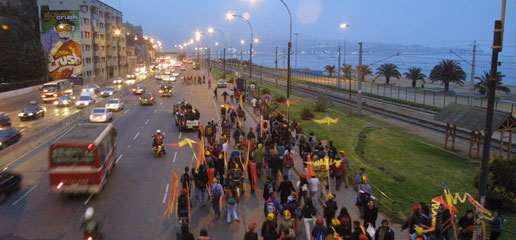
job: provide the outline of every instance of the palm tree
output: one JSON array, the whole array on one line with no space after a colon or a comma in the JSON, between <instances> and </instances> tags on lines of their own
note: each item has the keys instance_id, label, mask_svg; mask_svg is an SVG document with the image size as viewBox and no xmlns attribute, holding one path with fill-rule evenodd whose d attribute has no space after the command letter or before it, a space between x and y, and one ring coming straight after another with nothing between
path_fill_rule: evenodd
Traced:
<instances>
[{"instance_id":1,"label":"palm tree","mask_svg":"<svg viewBox=\"0 0 516 240\"><path fill-rule=\"evenodd\" d=\"M486 94L487 92L487 84L490 78L490 73L486 71L484 71L483 75L479 76L481 77L476 77L474 78L481 81L479 82L474 85L474 89L476 90L478 89L479 94ZM495 77L496 81L495 89L498 90L508 93L511 91L508 87L504 86L503 87L502 78L506 76L504 75L503 75L499 72L498 71Z\"/></svg>"},{"instance_id":2,"label":"palm tree","mask_svg":"<svg viewBox=\"0 0 516 240\"><path fill-rule=\"evenodd\" d=\"M465 79L466 75L465 73L457 61L447 59L441 61L438 65L434 66L430 74L430 78L432 81L432 83L436 81L440 81L442 86L444 83L444 91L447 92L449 91L449 84L453 82L457 83L458 85L463 86L463 82Z\"/></svg>"},{"instance_id":3,"label":"palm tree","mask_svg":"<svg viewBox=\"0 0 516 240\"><path fill-rule=\"evenodd\" d=\"M408 68L408 70L409 71L404 73L405 78L412 80L412 87L416 87L416 84L418 80L422 80L424 84L425 82L424 78L426 78L426 75L422 73L421 74L422 70L420 67L412 67Z\"/></svg>"},{"instance_id":4,"label":"palm tree","mask_svg":"<svg viewBox=\"0 0 516 240\"><path fill-rule=\"evenodd\" d=\"M361 81L364 81L365 76L371 75L372 73L372 69L367 65L362 65L362 77ZM354 72L356 76L359 76L359 67L358 65L354 68L353 72Z\"/></svg>"},{"instance_id":5,"label":"palm tree","mask_svg":"<svg viewBox=\"0 0 516 240\"><path fill-rule=\"evenodd\" d=\"M335 67L336 69L335 65L326 65L325 67L325 71L328 72L330 78L331 77L332 77L335 72L336 72Z\"/></svg>"},{"instance_id":6,"label":"palm tree","mask_svg":"<svg viewBox=\"0 0 516 240\"><path fill-rule=\"evenodd\" d=\"M394 64L390 63L385 63L387 64L382 64L381 66L377 68L377 73L376 71L377 77L382 76L384 76L386 80L386 84L389 84L391 76L392 77L398 79L401 77L401 73L398 70L398 66Z\"/></svg>"},{"instance_id":7,"label":"palm tree","mask_svg":"<svg viewBox=\"0 0 516 240\"><path fill-rule=\"evenodd\" d=\"M352 65L350 64L343 64L343 67L341 67L341 70L344 74L344 78L349 80L350 78L351 80L351 76L353 72Z\"/></svg>"}]
</instances>

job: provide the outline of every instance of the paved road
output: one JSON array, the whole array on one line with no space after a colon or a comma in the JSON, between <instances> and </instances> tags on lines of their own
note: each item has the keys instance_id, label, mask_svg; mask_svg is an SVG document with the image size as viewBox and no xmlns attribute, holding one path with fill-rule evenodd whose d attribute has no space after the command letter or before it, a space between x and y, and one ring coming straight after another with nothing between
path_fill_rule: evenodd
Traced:
<instances>
[{"instance_id":1,"label":"paved road","mask_svg":"<svg viewBox=\"0 0 516 240\"><path fill-rule=\"evenodd\" d=\"M21 191L11 196L6 203L0 206L0 239L78 239L83 236L79 228L81 217L87 207L94 206L97 215L105 224L104 231L107 239L170 239L178 229L173 218L169 219L162 217L168 200L167 187L171 181L174 170L181 174L185 166L189 164L193 156L186 148L181 155L178 150L169 146L166 157L155 158L150 147L152 141L151 136L159 127L165 134L166 142L176 142L185 137L197 139L197 133L179 133L172 121L172 104L183 99L188 99L201 113L201 119L204 124L216 115L216 105L206 85L198 86L183 85L175 82L173 92L173 97L165 99L158 97L155 106L139 106L137 97L129 94L122 97L126 104L125 110L114 114L114 124L118 132L117 140L119 161L111 175L105 189L97 196L82 195L65 197L51 193L49 185L47 161L48 146L60 136L55 137L37 149L21 158L11 169L24 177ZM226 239L242 239L249 216L259 216L258 225L263 221L261 193L257 191L256 195L246 195L245 202L246 207L240 207L241 223L227 224L223 219L215 220L213 210L209 208L199 209L195 204L192 214L192 230L197 236L202 226L213 236L222 236ZM157 94L158 82L150 78L143 81L147 89Z\"/></svg>"}]
</instances>

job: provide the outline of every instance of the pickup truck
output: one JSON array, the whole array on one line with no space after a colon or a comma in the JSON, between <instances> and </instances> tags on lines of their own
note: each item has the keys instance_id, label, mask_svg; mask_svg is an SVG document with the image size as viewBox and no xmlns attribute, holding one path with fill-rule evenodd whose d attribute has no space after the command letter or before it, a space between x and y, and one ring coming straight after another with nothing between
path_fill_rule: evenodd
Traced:
<instances>
[{"instance_id":1,"label":"pickup truck","mask_svg":"<svg viewBox=\"0 0 516 240\"><path fill-rule=\"evenodd\" d=\"M181 107L177 104L173 106L173 112L175 119L175 124L179 129L181 131L186 131L188 130L193 131L197 131L199 130L200 122L198 118L197 119L195 110L191 109L191 106L189 105Z\"/></svg>"}]
</instances>

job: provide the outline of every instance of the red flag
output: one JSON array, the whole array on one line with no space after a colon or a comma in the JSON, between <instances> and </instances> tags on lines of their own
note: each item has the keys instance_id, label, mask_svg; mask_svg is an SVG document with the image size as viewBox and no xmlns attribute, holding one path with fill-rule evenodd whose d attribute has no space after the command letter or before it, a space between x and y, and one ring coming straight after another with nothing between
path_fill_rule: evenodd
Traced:
<instances>
[{"instance_id":1,"label":"red flag","mask_svg":"<svg viewBox=\"0 0 516 240\"><path fill-rule=\"evenodd\" d=\"M257 179L257 172L256 163L252 161L249 164L251 172L251 178L252 176L251 183L251 187L252 189L256 189L257 187L257 183L256 185Z\"/></svg>"},{"instance_id":2,"label":"red flag","mask_svg":"<svg viewBox=\"0 0 516 240\"><path fill-rule=\"evenodd\" d=\"M312 162L310 154L308 154L307 157L307 163L308 161L307 168L307 177L310 178L311 178L314 172L313 169Z\"/></svg>"},{"instance_id":3,"label":"red flag","mask_svg":"<svg viewBox=\"0 0 516 240\"><path fill-rule=\"evenodd\" d=\"M165 215L167 215L169 219L172 213L174 209L174 204L176 201L178 185L178 177L177 172L175 169L171 185L172 187L170 193L168 204L168 206L165 212Z\"/></svg>"}]
</instances>

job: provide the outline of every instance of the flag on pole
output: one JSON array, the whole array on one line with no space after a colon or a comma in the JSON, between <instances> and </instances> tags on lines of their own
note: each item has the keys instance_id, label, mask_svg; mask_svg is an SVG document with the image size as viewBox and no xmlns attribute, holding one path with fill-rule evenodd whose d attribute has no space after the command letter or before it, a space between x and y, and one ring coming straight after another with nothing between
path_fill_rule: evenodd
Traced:
<instances>
[{"instance_id":1,"label":"flag on pole","mask_svg":"<svg viewBox=\"0 0 516 240\"><path fill-rule=\"evenodd\" d=\"M334 119L327 116L325 118L321 119L313 119L311 120L319 124L328 124L326 125L336 124L340 118L338 118Z\"/></svg>"},{"instance_id":2,"label":"flag on pole","mask_svg":"<svg viewBox=\"0 0 516 240\"><path fill-rule=\"evenodd\" d=\"M291 105L293 105L297 103L301 98L299 96L296 100L292 101L288 100L284 102L271 101L272 103L283 106L287 105L285 106L289 107Z\"/></svg>"},{"instance_id":3,"label":"flag on pole","mask_svg":"<svg viewBox=\"0 0 516 240\"><path fill-rule=\"evenodd\" d=\"M182 148L186 145L188 145L192 150L193 152L194 146L194 144L196 149L197 147L197 142L189 138L186 138L181 141L177 143L165 144L164 145L168 146L179 147L180 149L180 154L182 154Z\"/></svg>"},{"instance_id":4,"label":"flag on pole","mask_svg":"<svg viewBox=\"0 0 516 240\"><path fill-rule=\"evenodd\" d=\"M178 186L178 177L177 172L175 169L171 185L172 186L170 194L167 208L164 215L168 215L167 216L169 219L172 213L174 209L174 203L176 203L177 192Z\"/></svg>"}]
</instances>

